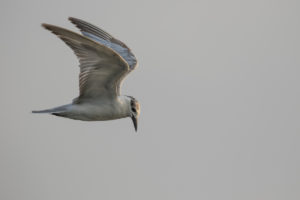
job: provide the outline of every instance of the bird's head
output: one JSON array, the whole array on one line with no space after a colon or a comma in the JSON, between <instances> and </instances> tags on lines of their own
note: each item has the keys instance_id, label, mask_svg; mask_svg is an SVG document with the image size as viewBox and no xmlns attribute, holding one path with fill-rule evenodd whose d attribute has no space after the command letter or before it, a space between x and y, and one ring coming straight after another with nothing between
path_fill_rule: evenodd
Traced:
<instances>
[{"instance_id":1,"label":"bird's head","mask_svg":"<svg viewBox=\"0 0 300 200\"><path fill-rule=\"evenodd\" d=\"M140 114L140 105L136 99L132 97L130 97L130 116L132 120L134 125L135 131L137 131L138 123L138 118Z\"/></svg>"}]
</instances>

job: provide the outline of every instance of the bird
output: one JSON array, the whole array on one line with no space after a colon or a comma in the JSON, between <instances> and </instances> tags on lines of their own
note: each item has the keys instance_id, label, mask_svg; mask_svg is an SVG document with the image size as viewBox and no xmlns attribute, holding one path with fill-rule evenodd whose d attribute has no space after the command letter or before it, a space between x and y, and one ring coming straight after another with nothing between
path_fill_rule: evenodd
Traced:
<instances>
[{"instance_id":1,"label":"bird","mask_svg":"<svg viewBox=\"0 0 300 200\"><path fill-rule=\"evenodd\" d=\"M81 34L69 30L58 26L43 23L41 26L50 31L57 36L70 47L78 58L80 71L79 76L79 96L73 99L72 103L45 110L32 111L32 113L46 113L61 117L77 120L88 121L102 121L111 120L129 117L132 119L135 131L137 131L138 125L138 120L140 113L140 104L134 97L126 95L121 95L120 89L122 82L126 76L138 66L137 60L131 50L125 44L102 29L92 24L78 18L71 17L67 18L80 30Z\"/></svg>"}]
</instances>

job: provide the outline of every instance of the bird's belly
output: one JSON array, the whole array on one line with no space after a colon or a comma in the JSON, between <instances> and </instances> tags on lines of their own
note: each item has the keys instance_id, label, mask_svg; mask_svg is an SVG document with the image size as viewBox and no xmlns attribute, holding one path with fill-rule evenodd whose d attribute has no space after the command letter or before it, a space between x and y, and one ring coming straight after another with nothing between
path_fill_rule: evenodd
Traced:
<instances>
[{"instance_id":1,"label":"bird's belly","mask_svg":"<svg viewBox=\"0 0 300 200\"><path fill-rule=\"evenodd\" d=\"M113 109L113 107L109 106L100 106L102 107L95 105L82 105L78 106L78 105L73 107L66 117L73 119L87 121L101 121L117 119L127 117L126 115L121 112L117 109Z\"/></svg>"}]
</instances>

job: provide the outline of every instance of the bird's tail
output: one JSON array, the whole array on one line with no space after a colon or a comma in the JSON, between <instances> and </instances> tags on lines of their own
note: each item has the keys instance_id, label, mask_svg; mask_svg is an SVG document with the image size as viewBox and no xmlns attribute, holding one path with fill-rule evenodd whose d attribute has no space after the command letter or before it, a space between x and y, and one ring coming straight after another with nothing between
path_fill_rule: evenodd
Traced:
<instances>
[{"instance_id":1,"label":"bird's tail","mask_svg":"<svg viewBox=\"0 0 300 200\"><path fill-rule=\"evenodd\" d=\"M33 113L51 113L49 114L59 113L67 111L67 109L69 105L65 105L61 106L49 109L34 111L31 112Z\"/></svg>"}]
</instances>

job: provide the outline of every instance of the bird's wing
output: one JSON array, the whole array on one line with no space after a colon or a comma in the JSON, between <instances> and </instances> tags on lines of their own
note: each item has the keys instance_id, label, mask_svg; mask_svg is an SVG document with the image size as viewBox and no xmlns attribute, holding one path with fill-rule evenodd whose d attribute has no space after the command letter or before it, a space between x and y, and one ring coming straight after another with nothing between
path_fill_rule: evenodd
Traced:
<instances>
[{"instance_id":1,"label":"bird's wing","mask_svg":"<svg viewBox=\"0 0 300 200\"><path fill-rule=\"evenodd\" d=\"M137 65L137 61L134 55L128 47L122 42L111 35L105 31L89 23L77 18L69 17L69 20L79 28L83 35L110 48L119 53L128 64L131 70L133 70Z\"/></svg>"},{"instance_id":2,"label":"bird's wing","mask_svg":"<svg viewBox=\"0 0 300 200\"><path fill-rule=\"evenodd\" d=\"M130 70L128 63L116 52L110 48L104 45L94 41L86 37L66 29L59 27L47 24L42 24L43 27L49 30L63 40L74 52L78 58L80 63L80 67L79 84L80 92L79 99L94 98L106 98L110 99L116 97L121 94L119 90L121 82L124 77Z\"/></svg>"}]
</instances>

